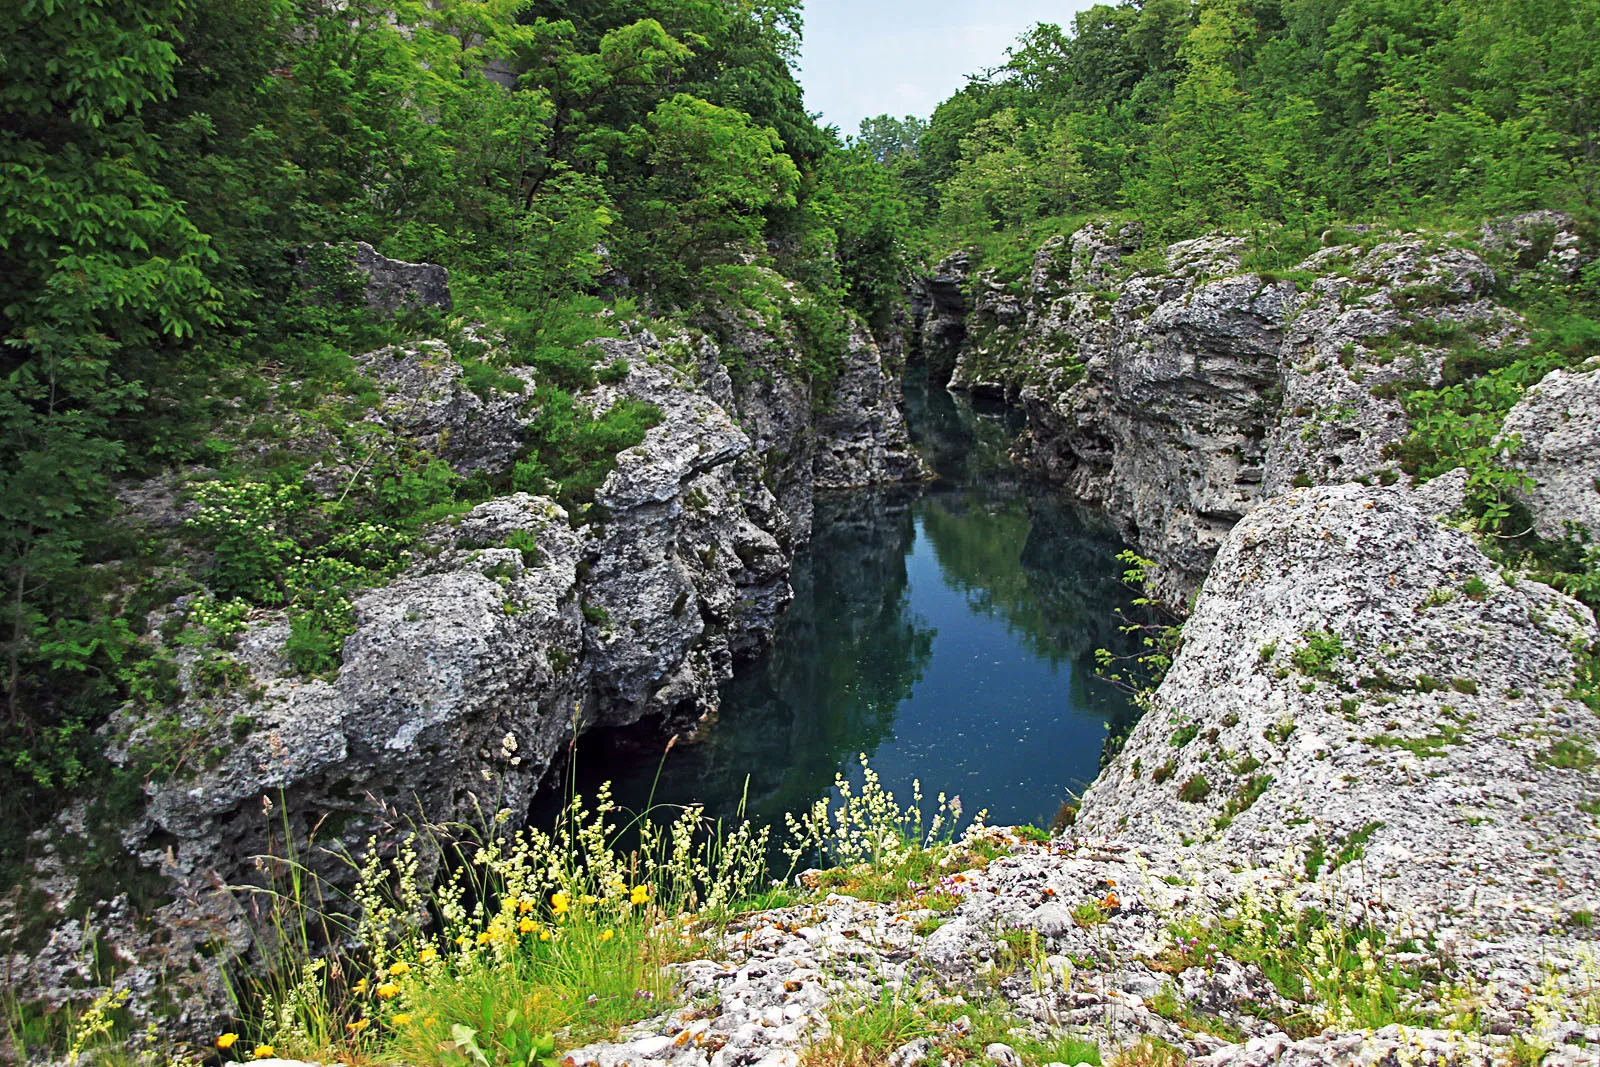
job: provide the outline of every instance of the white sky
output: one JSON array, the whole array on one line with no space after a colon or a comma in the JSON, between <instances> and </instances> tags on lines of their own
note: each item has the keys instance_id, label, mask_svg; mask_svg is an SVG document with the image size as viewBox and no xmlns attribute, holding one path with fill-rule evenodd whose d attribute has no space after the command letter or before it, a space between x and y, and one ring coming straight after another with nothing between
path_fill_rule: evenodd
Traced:
<instances>
[{"instance_id":1,"label":"white sky","mask_svg":"<svg viewBox=\"0 0 1600 1067\"><path fill-rule=\"evenodd\" d=\"M1041 21L1069 25L1075 13L1092 5L1091 0L806 0L803 54L800 75L808 111L822 113L824 122L837 125L844 134L855 134L862 118L883 114L928 118L937 104L966 84L966 75L1001 64L1006 50L1024 30Z\"/></svg>"}]
</instances>

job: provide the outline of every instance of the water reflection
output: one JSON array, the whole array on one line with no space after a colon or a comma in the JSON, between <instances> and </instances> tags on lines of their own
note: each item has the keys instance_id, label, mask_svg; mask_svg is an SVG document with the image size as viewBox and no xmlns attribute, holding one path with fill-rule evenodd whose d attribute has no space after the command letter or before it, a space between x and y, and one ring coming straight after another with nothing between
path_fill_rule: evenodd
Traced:
<instances>
[{"instance_id":1,"label":"water reflection","mask_svg":"<svg viewBox=\"0 0 1600 1067\"><path fill-rule=\"evenodd\" d=\"M666 803L702 802L713 815L733 814L743 803L754 818L773 819L811 804L862 751L898 793L918 777L929 792L961 793L968 812L987 806L994 821L1047 821L1061 800L1094 778L1108 719L1132 714L1126 699L1093 675L1093 650L1122 642L1116 612L1130 597L1118 580L1117 541L1103 521L1028 480L1005 456L1020 427L1008 408L974 405L908 381L907 414L915 439L940 479L929 487L820 496L812 544L797 558L792 580L796 595L767 656L741 670L723 690L723 713L698 745L678 745L658 768L661 739L635 734L589 742L580 758L579 783L588 788L609 777L622 804L640 807L649 796Z\"/></svg>"}]
</instances>

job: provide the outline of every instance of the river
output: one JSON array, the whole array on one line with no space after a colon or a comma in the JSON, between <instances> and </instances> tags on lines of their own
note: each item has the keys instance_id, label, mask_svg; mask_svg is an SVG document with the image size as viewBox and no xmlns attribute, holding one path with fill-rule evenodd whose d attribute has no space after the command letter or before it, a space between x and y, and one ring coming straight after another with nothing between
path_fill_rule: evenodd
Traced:
<instances>
[{"instance_id":1,"label":"river","mask_svg":"<svg viewBox=\"0 0 1600 1067\"><path fill-rule=\"evenodd\" d=\"M796 596L768 651L723 686L721 713L696 744L676 744L663 758L664 740L645 730L586 737L579 747L576 782L587 793L608 779L623 806L701 803L711 816L732 816L742 808L754 819L781 823L783 811L798 812L829 791L838 770L860 777L861 752L904 802L915 778L927 793L960 795L966 813L987 809L990 823L1048 825L1059 805L1094 779L1109 722L1133 716L1128 698L1095 675L1094 649L1124 646L1118 611L1130 610L1131 592L1120 582L1119 541L1104 519L1025 475L1005 455L1022 426L1014 408L932 389L915 373L905 383L909 431L939 479L928 486L819 495L812 541L796 557L792 579Z\"/></svg>"}]
</instances>

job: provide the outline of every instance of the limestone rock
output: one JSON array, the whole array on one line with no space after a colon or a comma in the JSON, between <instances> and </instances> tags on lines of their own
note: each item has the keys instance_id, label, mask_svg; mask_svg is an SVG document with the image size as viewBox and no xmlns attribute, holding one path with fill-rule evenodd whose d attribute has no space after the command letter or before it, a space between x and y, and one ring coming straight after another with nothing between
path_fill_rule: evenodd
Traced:
<instances>
[{"instance_id":1,"label":"limestone rock","mask_svg":"<svg viewBox=\"0 0 1600 1067\"><path fill-rule=\"evenodd\" d=\"M1104 506L1138 550L1156 560L1155 589L1175 606L1193 595L1228 530L1265 498L1295 486L1355 481L1392 483L1405 478L1392 454L1411 429L1398 398L1412 382L1437 382L1452 338L1468 332L1486 349L1526 342L1522 320L1489 299L1497 273L1482 256L1439 240L1399 234L1370 246L1338 245L1320 250L1295 267L1297 282L1243 270L1245 239L1215 234L1169 246L1160 269L1129 270L1125 263L1142 238L1136 229L1092 224L1069 237L1044 242L1019 294L988 273L945 271L921 284L924 292L959 281L966 303L946 299L941 336L958 340L950 386L1021 400L1030 424L1016 454L1079 498ZM938 357L924 341L930 374L939 382Z\"/></svg>"},{"instance_id":2,"label":"limestone rock","mask_svg":"<svg viewBox=\"0 0 1600 1067\"><path fill-rule=\"evenodd\" d=\"M963 291L972 266L967 253L956 253L941 261L929 276L917 278L912 291L912 305L914 344L926 362L931 376L938 383L947 382L956 364L960 350L966 338L967 301Z\"/></svg>"},{"instance_id":3,"label":"limestone rock","mask_svg":"<svg viewBox=\"0 0 1600 1067\"><path fill-rule=\"evenodd\" d=\"M1573 949L1562 933L1564 916L1600 907L1600 845L1581 806L1600 786L1592 761L1559 759L1560 745L1592 745L1594 714L1568 694L1574 679L1574 649L1595 641L1595 622L1588 608L1535 581L1507 581L1467 534L1437 522L1409 489L1347 485L1289 492L1260 505L1226 539L1184 632L1182 650L1123 751L1084 796L1075 831L1090 834L1133 833L1213 869L1306 868L1366 901L1368 913L1458 945L1479 978L1506 968L1532 989L1539 983L1536 960Z\"/></svg>"},{"instance_id":4,"label":"limestone rock","mask_svg":"<svg viewBox=\"0 0 1600 1067\"><path fill-rule=\"evenodd\" d=\"M1543 538L1561 540L1572 534L1586 542L1600 541L1600 367L1591 370L1553 371L1530 390L1508 415L1502 430L1502 437L1520 442L1510 461L1532 479L1533 486L1517 494L1533 515L1535 531Z\"/></svg>"},{"instance_id":5,"label":"limestone rock","mask_svg":"<svg viewBox=\"0 0 1600 1067\"><path fill-rule=\"evenodd\" d=\"M1497 218L1485 224L1480 232L1480 243L1486 251L1504 256L1519 271L1547 271L1564 280L1574 280L1593 257L1585 252L1577 221L1565 212L1540 210Z\"/></svg>"},{"instance_id":6,"label":"limestone rock","mask_svg":"<svg viewBox=\"0 0 1600 1067\"><path fill-rule=\"evenodd\" d=\"M357 366L378 386L384 396L368 419L431 453L447 460L459 473L496 472L507 470L521 450L525 416L535 376L525 368L510 368L501 372L504 377L522 385L523 391L491 390L482 398L467 387L463 368L444 341L425 341L409 345L391 346L355 357Z\"/></svg>"},{"instance_id":7,"label":"limestone rock","mask_svg":"<svg viewBox=\"0 0 1600 1067\"><path fill-rule=\"evenodd\" d=\"M365 301L373 311L386 315L426 307L434 307L447 311L454 307L449 287L449 270L436 264L407 262L384 257L366 242L355 242L352 259L354 267L366 276Z\"/></svg>"},{"instance_id":8,"label":"limestone rock","mask_svg":"<svg viewBox=\"0 0 1600 1067\"><path fill-rule=\"evenodd\" d=\"M814 463L813 483L817 489L853 488L916 481L923 475L923 463L908 437L902 407L899 367L886 362L878 345L861 323L853 322L843 370L828 389L826 402L816 419L817 452Z\"/></svg>"}]
</instances>

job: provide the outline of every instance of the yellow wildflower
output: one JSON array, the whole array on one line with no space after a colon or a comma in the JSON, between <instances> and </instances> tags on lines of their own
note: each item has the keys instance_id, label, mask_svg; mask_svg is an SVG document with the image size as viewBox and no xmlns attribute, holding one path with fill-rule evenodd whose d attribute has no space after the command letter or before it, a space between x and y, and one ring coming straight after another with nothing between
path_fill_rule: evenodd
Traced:
<instances>
[{"instance_id":1,"label":"yellow wildflower","mask_svg":"<svg viewBox=\"0 0 1600 1067\"><path fill-rule=\"evenodd\" d=\"M648 900L649 896L649 886L640 885L632 888L630 892L630 903L636 906L645 904Z\"/></svg>"},{"instance_id":2,"label":"yellow wildflower","mask_svg":"<svg viewBox=\"0 0 1600 1067\"><path fill-rule=\"evenodd\" d=\"M613 929L607 929L601 933L600 938L602 942L610 941L616 935Z\"/></svg>"},{"instance_id":3,"label":"yellow wildflower","mask_svg":"<svg viewBox=\"0 0 1600 1067\"><path fill-rule=\"evenodd\" d=\"M228 1050L237 1042L239 1035L233 1032L227 1032L218 1036L215 1043L218 1050Z\"/></svg>"},{"instance_id":4,"label":"yellow wildflower","mask_svg":"<svg viewBox=\"0 0 1600 1067\"><path fill-rule=\"evenodd\" d=\"M367 1028L370 1024L370 1019L362 1018L347 1024L346 1029L353 1034L358 1034Z\"/></svg>"},{"instance_id":5,"label":"yellow wildflower","mask_svg":"<svg viewBox=\"0 0 1600 1067\"><path fill-rule=\"evenodd\" d=\"M400 992L400 988L398 984L391 982L386 982L378 985L375 991L379 999L390 1000L397 996Z\"/></svg>"},{"instance_id":6,"label":"yellow wildflower","mask_svg":"<svg viewBox=\"0 0 1600 1067\"><path fill-rule=\"evenodd\" d=\"M267 1044L260 1044L253 1049L253 1058L258 1059L266 1059L273 1058L276 1053L275 1045Z\"/></svg>"},{"instance_id":7,"label":"yellow wildflower","mask_svg":"<svg viewBox=\"0 0 1600 1067\"><path fill-rule=\"evenodd\" d=\"M423 948L419 954L419 960L423 963L430 963L437 959L438 953L436 949L432 946L428 946Z\"/></svg>"},{"instance_id":8,"label":"yellow wildflower","mask_svg":"<svg viewBox=\"0 0 1600 1067\"><path fill-rule=\"evenodd\" d=\"M518 929L520 933L527 934L534 933L538 928L538 924L530 918L525 917L520 921Z\"/></svg>"},{"instance_id":9,"label":"yellow wildflower","mask_svg":"<svg viewBox=\"0 0 1600 1067\"><path fill-rule=\"evenodd\" d=\"M526 914L534 910L536 904L534 900L525 897L519 900L517 907L519 914Z\"/></svg>"},{"instance_id":10,"label":"yellow wildflower","mask_svg":"<svg viewBox=\"0 0 1600 1067\"><path fill-rule=\"evenodd\" d=\"M585 894L581 896L580 901L583 905L593 905L598 902L598 898L590 894Z\"/></svg>"},{"instance_id":11,"label":"yellow wildflower","mask_svg":"<svg viewBox=\"0 0 1600 1067\"><path fill-rule=\"evenodd\" d=\"M404 962L395 962L388 967L387 972L391 977L396 977L403 976L409 973L410 968L408 964Z\"/></svg>"},{"instance_id":12,"label":"yellow wildflower","mask_svg":"<svg viewBox=\"0 0 1600 1067\"><path fill-rule=\"evenodd\" d=\"M481 932L477 936L477 944L481 946L488 945L493 939L492 934L486 930Z\"/></svg>"},{"instance_id":13,"label":"yellow wildflower","mask_svg":"<svg viewBox=\"0 0 1600 1067\"><path fill-rule=\"evenodd\" d=\"M540 940L543 942L549 942L552 938L551 930L545 929L540 931Z\"/></svg>"},{"instance_id":14,"label":"yellow wildflower","mask_svg":"<svg viewBox=\"0 0 1600 1067\"><path fill-rule=\"evenodd\" d=\"M392 1016L391 1020L391 1024L396 1027L403 1027L411 1023L412 1017L409 1013L401 1012Z\"/></svg>"},{"instance_id":15,"label":"yellow wildflower","mask_svg":"<svg viewBox=\"0 0 1600 1067\"><path fill-rule=\"evenodd\" d=\"M363 977L356 982L353 987L354 991L359 994L365 994L369 986L368 978Z\"/></svg>"},{"instance_id":16,"label":"yellow wildflower","mask_svg":"<svg viewBox=\"0 0 1600 1067\"><path fill-rule=\"evenodd\" d=\"M553 912L558 916L563 916L568 912L570 905L570 898L565 892L557 892L552 896L551 903Z\"/></svg>"}]
</instances>

